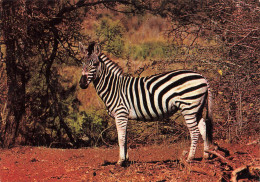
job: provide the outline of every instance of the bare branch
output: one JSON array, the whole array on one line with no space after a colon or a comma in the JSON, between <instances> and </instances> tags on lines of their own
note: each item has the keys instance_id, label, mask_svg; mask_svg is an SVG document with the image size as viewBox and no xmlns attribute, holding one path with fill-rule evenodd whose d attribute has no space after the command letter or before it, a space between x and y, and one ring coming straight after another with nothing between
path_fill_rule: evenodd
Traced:
<instances>
[{"instance_id":1,"label":"bare branch","mask_svg":"<svg viewBox=\"0 0 260 182\"><path fill-rule=\"evenodd\" d=\"M254 177L259 178L260 170L260 166L256 166L247 165L239 167L232 171L231 176L231 177L230 181L233 182L237 182L239 176L249 175L250 176Z\"/></svg>"},{"instance_id":2,"label":"bare branch","mask_svg":"<svg viewBox=\"0 0 260 182\"><path fill-rule=\"evenodd\" d=\"M86 2L86 0L80 0L74 5L70 5L72 6L65 7L60 10L55 17L50 20L49 23L51 25L56 25L60 23L63 19L65 14L68 13L69 13L83 7L91 7L102 4L115 3L119 3L127 5L133 4L131 2L122 0L114 1L116 0L107 0L92 2Z\"/></svg>"}]
</instances>

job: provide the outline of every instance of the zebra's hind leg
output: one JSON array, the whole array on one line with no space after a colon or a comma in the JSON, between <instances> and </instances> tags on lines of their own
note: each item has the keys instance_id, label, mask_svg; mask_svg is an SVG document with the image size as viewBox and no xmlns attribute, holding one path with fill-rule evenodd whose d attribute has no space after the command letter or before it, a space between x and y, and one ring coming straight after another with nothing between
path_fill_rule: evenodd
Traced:
<instances>
[{"instance_id":1,"label":"zebra's hind leg","mask_svg":"<svg viewBox=\"0 0 260 182\"><path fill-rule=\"evenodd\" d=\"M191 131L190 129L191 143L189 154L187 160L188 161L190 161L195 158L195 154L197 146L199 135L199 130L197 126L196 129Z\"/></svg>"},{"instance_id":2,"label":"zebra's hind leg","mask_svg":"<svg viewBox=\"0 0 260 182\"><path fill-rule=\"evenodd\" d=\"M187 160L188 161L190 161L195 158L195 154L197 146L199 135L200 132L199 131L197 120L196 116L191 117L190 115L186 116L184 116L184 117L186 121L186 123L190 133L191 141L190 149L189 154Z\"/></svg>"},{"instance_id":3,"label":"zebra's hind leg","mask_svg":"<svg viewBox=\"0 0 260 182\"><path fill-rule=\"evenodd\" d=\"M205 152L206 151L209 149L209 143L207 139L206 126L206 125L205 121L202 117L199 122L198 126L200 133L202 136L202 138L204 142L204 153L203 158L208 159L209 157L209 153Z\"/></svg>"}]
</instances>

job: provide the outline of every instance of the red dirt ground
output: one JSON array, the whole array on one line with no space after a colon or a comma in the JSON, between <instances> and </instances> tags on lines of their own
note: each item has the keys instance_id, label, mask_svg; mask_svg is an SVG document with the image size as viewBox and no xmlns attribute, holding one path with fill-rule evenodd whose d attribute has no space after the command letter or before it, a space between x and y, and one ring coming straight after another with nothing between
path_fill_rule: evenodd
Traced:
<instances>
[{"instance_id":1,"label":"red dirt ground","mask_svg":"<svg viewBox=\"0 0 260 182\"><path fill-rule=\"evenodd\" d=\"M183 149L189 150L188 142L181 142L176 144L168 144L149 146L140 146L133 149L129 149L129 155L132 163L127 167L120 167L115 164L118 157L118 148L97 148L75 149L58 149L39 147L17 147L10 149L0 149L0 182L45 181L162 181L219 181L224 171L229 171L225 165L216 158L209 161L200 161L202 154L200 143L197 153L198 161L191 163L189 167L185 165L178 159L181 155ZM259 145L256 143L250 145L232 144L228 144L223 142L218 145L229 150L231 155L228 159L237 167L247 164L260 165ZM255 179L244 179L241 181L257 181L256 177Z\"/></svg>"}]
</instances>

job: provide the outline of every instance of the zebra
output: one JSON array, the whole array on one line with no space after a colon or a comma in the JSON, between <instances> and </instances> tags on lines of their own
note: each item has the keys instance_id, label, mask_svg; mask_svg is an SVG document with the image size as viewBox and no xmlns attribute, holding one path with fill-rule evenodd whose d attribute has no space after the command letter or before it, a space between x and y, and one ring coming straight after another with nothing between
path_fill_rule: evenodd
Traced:
<instances>
[{"instance_id":1,"label":"zebra","mask_svg":"<svg viewBox=\"0 0 260 182\"><path fill-rule=\"evenodd\" d=\"M195 72L186 70L172 71L145 77L133 77L124 75L121 68L114 62L108 58L105 54L101 52L101 46L96 43L91 43L87 48L79 42L79 49L82 57L83 63L82 75L79 82L81 88L85 90L92 81L97 93L105 104L108 114L115 119L118 136L119 152L119 156L118 165L124 165L129 159L127 149L127 126L128 120L159 120L172 115L178 110L180 110L185 119L191 138L191 143L187 161L194 159L196 149L199 136L200 133L204 141L204 158L209 158L207 151L212 143L212 132L213 128L212 121L212 98L208 81L202 76ZM203 118L202 113L206 104L207 106L206 123Z\"/></svg>"}]
</instances>

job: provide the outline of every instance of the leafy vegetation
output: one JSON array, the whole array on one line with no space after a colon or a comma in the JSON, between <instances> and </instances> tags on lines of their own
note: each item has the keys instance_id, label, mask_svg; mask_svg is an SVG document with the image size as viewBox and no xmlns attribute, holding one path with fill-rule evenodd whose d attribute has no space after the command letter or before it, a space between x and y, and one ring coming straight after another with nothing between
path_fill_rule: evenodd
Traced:
<instances>
[{"instance_id":1,"label":"leafy vegetation","mask_svg":"<svg viewBox=\"0 0 260 182\"><path fill-rule=\"evenodd\" d=\"M110 18L106 17L104 17L99 20L100 22L96 27L95 31L97 36L98 37L100 42L102 43L105 50L115 55L116 56L122 56L124 53L124 45L125 43L124 38L125 30L123 26L119 20L114 21Z\"/></svg>"},{"instance_id":2,"label":"leafy vegetation","mask_svg":"<svg viewBox=\"0 0 260 182\"><path fill-rule=\"evenodd\" d=\"M147 60L154 59L152 60L161 59L166 59L176 55L174 45L169 45L168 43L164 42L146 42L142 44L134 45L130 46L128 50L129 52L129 58L133 60L137 60L141 61L143 60Z\"/></svg>"}]
</instances>

